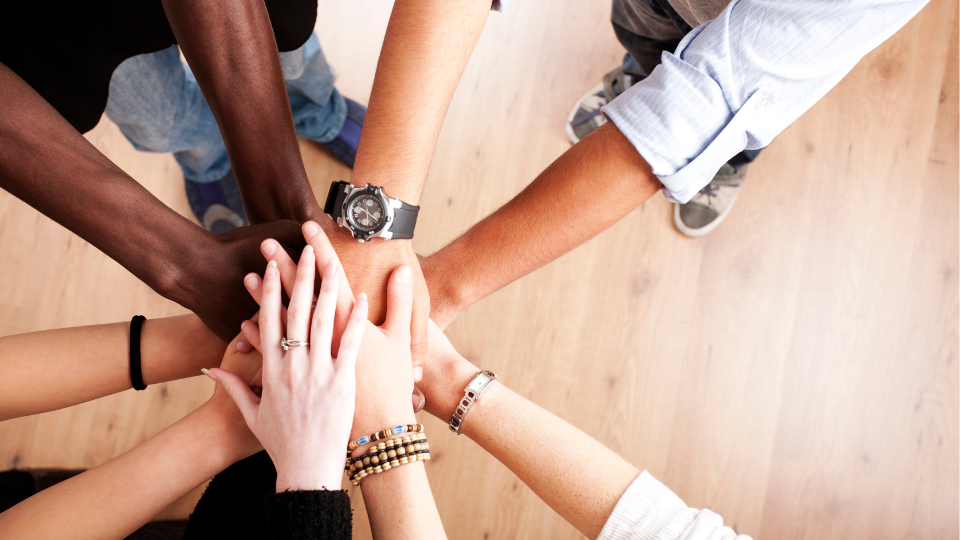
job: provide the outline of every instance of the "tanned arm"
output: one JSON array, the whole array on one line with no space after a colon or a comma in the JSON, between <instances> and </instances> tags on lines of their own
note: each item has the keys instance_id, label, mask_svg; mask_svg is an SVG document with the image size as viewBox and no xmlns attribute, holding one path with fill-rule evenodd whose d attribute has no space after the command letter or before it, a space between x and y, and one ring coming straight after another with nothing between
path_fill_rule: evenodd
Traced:
<instances>
[{"instance_id":1,"label":"tanned arm","mask_svg":"<svg viewBox=\"0 0 960 540\"><path fill-rule=\"evenodd\" d=\"M491 6L491 0L398 0L394 5L381 52L352 178L354 186L370 183L384 187L389 196L398 198L411 205L418 205L443 120L455 89L484 25ZM397 265L406 264L413 268L415 298L412 324L414 361L419 364L425 351L427 317L430 310L430 301L418 261L410 240L378 240L360 245L347 231L325 219L324 226L342 261L353 290L369 293L370 319L378 324L383 321L386 311L386 285L389 274Z\"/></svg>"},{"instance_id":2,"label":"tanned arm","mask_svg":"<svg viewBox=\"0 0 960 540\"><path fill-rule=\"evenodd\" d=\"M422 261L422 267L431 295L431 317L442 329L471 304L566 253L608 228L655 194L662 186L647 164L632 145L609 121L563 154L520 194L445 247Z\"/></svg>"}]
</instances>

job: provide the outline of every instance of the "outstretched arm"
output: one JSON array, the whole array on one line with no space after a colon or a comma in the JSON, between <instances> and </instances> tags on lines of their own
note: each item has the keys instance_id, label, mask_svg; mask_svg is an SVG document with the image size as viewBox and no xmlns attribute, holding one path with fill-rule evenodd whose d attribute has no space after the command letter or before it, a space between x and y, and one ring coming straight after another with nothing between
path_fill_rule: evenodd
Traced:
<instances>
[{"instance_id":1,"label":"outstretched arm","mask_svg":"<svg viewBox=\"0 0 960 540\"><path fill-rule=\"evenodd\" d=\"M322 213L307 179L299 148L280 63L277 44L264 0L246 0L226 2L219 0L163 0L163 6L176 38L219 125L240 188L246 211L251 223L263 223L280 219L290 219L300 222L320 218Z\"/></svg>"},{"instance_id":2,"label":"outstretched arm","mask_svg":"<svg viewBox=\"0 0 960 540\"><path fill-rule=\"evenodd\" d=\"M241 321L254 313L256 306L241 287L244 274L261 267L260 242L267 237L277 238L284 247L299 250L303 240L296 222L282 221L238 229L224 235L214 235L193 224L167 207L97 150L24 81L7 67L0 64L0 188L4 189L78 235L118 262L157 292L193 311L225 342L236 336Z\"/></svg>"},{"instance_id":3,"label":"outstretched arm","mask_svg":"<svg viewBox=\"0 0 960 540\"><path fill-rule=\"evenodd\" d=\"M0 337L0 421L64 408L132 388L129 370L129 322L59 329ZM149 385L199 375L200 369L219 366L226 347L194 314L149 320L141 326L141 364L144 383Z\"/></svg>"},{"instance_id":4,"label":"outstretched arm","mask_svg":"<svg viewBox=\"0 0 960 540\"><path fill-rule=\"evenodd\" d=\"M508 389L500 382L491 384L471 407L461 426L461 431L505 465L558 514L589 538L618 538L641 538L703 540L748 540L747 536L737 536L713 511L688 508L677 496L647 473L643 473L612 451L580 430ZM479 370L457 353L436 325L431 325L428 365L420 385L427 398L427 410L442 420L449 420L463 395L463 390Z\"/></svg>"},{"instance_id":5,"label":"outstretched arm","mask_svg":"<svg viewBox=\"0 0 960 540\"><path fill-rule=\"evenodd\" d=\"M431 296L431 318L443 328L471 304L566 253L608 228L655 194L662 185L630 142L609 121L563 154L520 194L445 247L421 262Z\"/></svg>"},{"instance_id":6,"label":"outstretched arm","mask_svg":"<svg viewBox=\"0 0 960 540\"><path fill-rule=\"evenodd\" d=\"M411 205L418 205L442 123L454 91L481 32L491 7L491 0L398 0L394 5L381 52L352 178L353 185L373 184L383 186L389 196L398 198ZM420 363L426 344L426 322L430 309L430 300L420 267L410 240L376 240L361 245L344 229L338 227L329 220L323 220L324 226L341 259L353 290L369 293L370 319L377 324L383 322L386 311L386 283L392 270L402 264L412 266L414 273L414 313L412 322L414 361Z\"/></svg>"},{"instance_id":7,"label":"outstretched arm","mask_svg":"<svg viewBox=\"0 0 960 540\"><path fill-rule=\"evenodd\" d=\"M115 459L38 493L0 515L0 537L7 539L61 538L104 540L124 538L172 503L231 464L258 451L259 443L246 427L239 411L222 388L218 388L211 399L195 411L150 439ZM223 360L223 365L249 382L259 384L256 378L261 363L259 353L239 354L231 343Z\"/></svg>"}]
</instances>

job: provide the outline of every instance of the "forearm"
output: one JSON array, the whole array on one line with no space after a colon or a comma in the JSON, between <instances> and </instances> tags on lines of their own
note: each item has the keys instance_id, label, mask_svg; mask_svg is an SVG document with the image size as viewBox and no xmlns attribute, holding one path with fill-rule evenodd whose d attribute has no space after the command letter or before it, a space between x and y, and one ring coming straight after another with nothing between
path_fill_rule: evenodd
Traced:
<instances>
[{"instance_id":1,"label":"forearm","mask_svg":"<svg viewBox=\"0 0 960 540\"><path fill-rule=\"evenodd\" d=\"M453 2L442 0L398 0L394 6L381 51L353 174L353 184L372 183L383 186L388 194L411 204L418 204L444 117L457 84L485 23L491 4L490 0L460 0Z\"/></svg>"},{"instance_id":2,"label":"forearm","mask_svg":"<svg viewBox=\"0 0 960 540\"><path fill-rule=\"evenodd\" d=\"M251 224L286 219L302 221L318 218L323 214L308 182L300 153L275 39L268 14L263 0L244 0L236 2L164 0L163 4L172 28L220 127Z\"/></svg>"},{"instance_id":3,"label":"forearm","mask_svg":"<svg viewBox=\"0 0 960 540\"><path fill-rule=\"evenodd\" d=\"M129 368L129 322L51 330L0 338L0 421L63 408L95 399L131 388ZM200 369L219 366L226 345L212 334L194 314L145 321L141 329L141 363L143 379L147 385L198 375Z\"/></svg>"},{"instance_id":4,"label":"forearm","mask_svg":"<svg viewBox=\"0 0 960 540\"><path fill-rule=\"evenodd\" d=\"M539 497L562 517L589 538L596 538L622 495L640 473L635 467L588 435L498 383L492 383L471 407L460 430L510 469ZM427 398L427 411L444 421L449 420L463 394L463 390L478 371L471 363L460 358L424 371L424 378L420 386Z\"/></svg>"},{"instance_id":5,"label":"forearm","mask_svg":"<svg viewBox=\"0 0 960 540\"><path fill-rule=\"evenodd\" d=\"M567 151L551 165L519 195L438 252L424 259L421 264L431 294L432 318L444 327L458 313L473 303L564 254L608 228L660 190L661 184L634 147L611 123L607 123Z\"/></svg>"},{"instance_id":6,"label":"forearm","mask_svg":"<svg viewBox=\"0 0 960 540\"><path fill-rule=\"evenodd\" d=\"M104 464L38 493L0 515L0 537L7 539L61 538L101 540L125 537L179 498L234 462L251 453L250 436L239 415L225 415L213 410L208 404L130 451Z\"/></svg>"},{"instance_id":7,"label":"forearm","mask_svg":"<svg viewBox=\"0 0 960 540\"><path fill-rule=\"evenodd\" d=\"M173 295L182 270L172 262L188 258L191 246L200 245L205 232L168 208L99 152L26 83L0 63L0 186L4 189L89 242L162 294Z\"/></svg>"},{"instance_id":8,"label":"forearm","mask_svg":"<svg viewBox=\"0 0 960 540\"><path fill-rule=\"evenodd\" d=\"M380 474L369 476L363 479L361 486L365 506L369 517L373 538L380 540L396 540L445 539L446 537L426 474L424 463L417 462L411 464L403 465Z\"/></svg>"}]
</instances>

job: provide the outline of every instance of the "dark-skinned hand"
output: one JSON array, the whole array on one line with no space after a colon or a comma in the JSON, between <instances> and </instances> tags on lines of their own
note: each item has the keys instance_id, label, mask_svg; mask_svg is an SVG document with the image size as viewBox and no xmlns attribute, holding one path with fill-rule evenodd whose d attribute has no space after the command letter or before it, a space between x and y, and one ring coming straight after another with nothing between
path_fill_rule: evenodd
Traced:
<instances>
[{"instance_id":1,"label":"dark-skinned hand","mask_svg":"<svg viewBox=\"0 0 960 540\"><path fill-rule=\"evenodd\" d=\"M191 310L224 342L229 342L236 336L242 322L252 316L258 310L258 305L249 295L243 285L244 276L251 272L263 272L263 260L260 245L267 238L273 239L288 253L299 254L306 244L299 224L290 220L283 220L268 223L241 227L220 235L211 233L202 235L200 244L191 247L191 258L179 266L180 277L175 283L169 284L169 294L163 295Z\"/></svg>"}]
</instances>

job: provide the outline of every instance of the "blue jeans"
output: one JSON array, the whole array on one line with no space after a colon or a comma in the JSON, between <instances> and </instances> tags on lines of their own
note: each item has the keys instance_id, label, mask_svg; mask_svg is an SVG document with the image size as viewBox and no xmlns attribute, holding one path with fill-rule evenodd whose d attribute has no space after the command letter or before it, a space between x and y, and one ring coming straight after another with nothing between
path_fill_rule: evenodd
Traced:
<instances>
[{"instance_id":1,"label":"blue jeans","mask_svg":"<svg viewBox=\"0 0 960 540\"><path fill-rule=\"evenodd\" d=\"M181 61L178 47L174 46L159 52L132 57L123 62L114 72L111 79L106 114L139 151L172 152L187 179L201 183L218 181L230 170L230 164L220 130L193 74L187 64ZM301 48L279 55L298 136L324 143L333 140L342 128L346 117L347 107L344 99L333 86L334 75L323 54L315 32Z\"/></svg>"}]
</instances>

